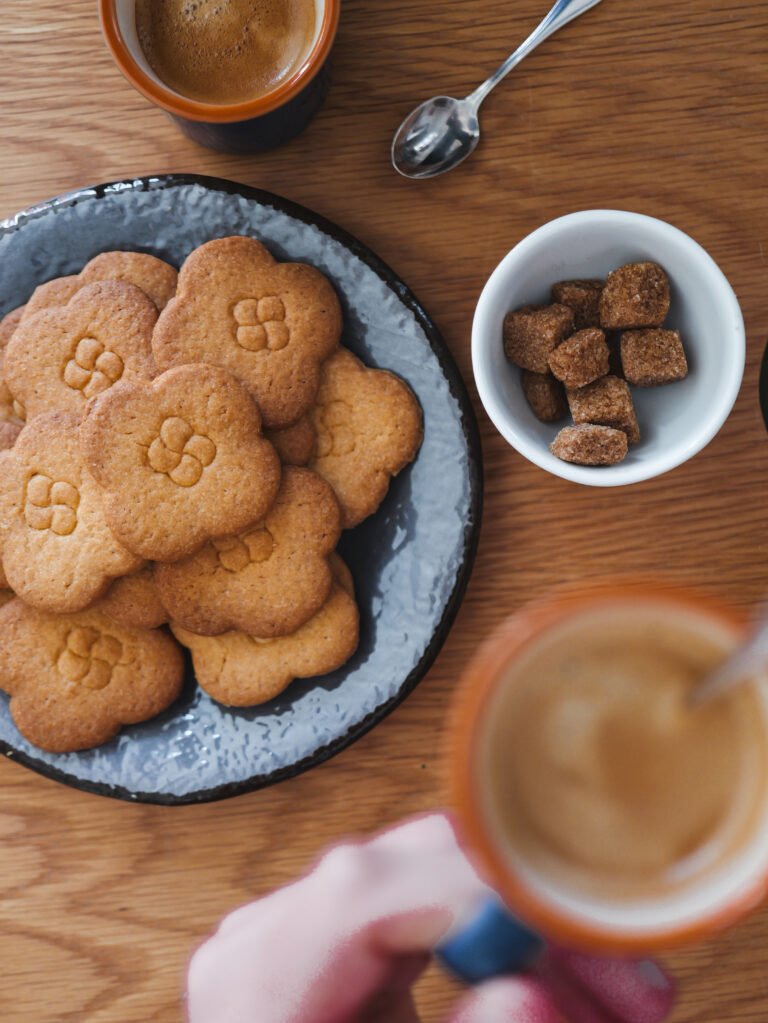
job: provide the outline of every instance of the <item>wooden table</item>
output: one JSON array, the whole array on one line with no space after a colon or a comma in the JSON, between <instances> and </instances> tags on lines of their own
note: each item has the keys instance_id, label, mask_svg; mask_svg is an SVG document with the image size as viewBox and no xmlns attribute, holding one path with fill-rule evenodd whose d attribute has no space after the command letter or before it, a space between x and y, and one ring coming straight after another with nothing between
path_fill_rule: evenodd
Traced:
<instances>
[{"instance_id":1,"label":"wooden table","mask_svg":"<svg viewBox=\"0 0 768 1023\"><path fill-rule=\"evenodd\" d=\"M437 320L471 387L469 336L474 303L491 269L516 241L543 222L566 212L591 207L620 207L666 218L698 239L719 262L741 298L750 351L744 385L732 417L706 452L662 479L618 491L575 487L528 464L499 438L478 406L486 459L486 520L472 584L450 639L423 685L388 720L336 760L290 783L218 804L178 809L129 805L75 792L6 762L0 764L0 1016L5 1023L142 1023L179 1020L184 966L191 947L233 906L290 879L327 843L444 803L439 732L457 675L481 637L506 614L554 583L619 570L662 569L679 581L709 586L737 605L750 606L766 591L768 446L756 399L758 364L768 331L765 254L768 249L768 9L760 0L606 1L524 63L483 109L484 141L469 165L445 178L419 184L399 178L389 166L388 149L394 128L416 101L440 91L463 95L525 35L542 13L543 0L346 0L335 58L335 84L325 110L303 137L281 150L256 159L217 155L186 141L120 77L101 41L93 0L4 4L0 54L1 216L75 186L151 172L186 171L220 175L278 192L331 218L364 240L407 280ZM668 958L683 987L676 1023L756 1023L768 1019L768 913L761 914L717 943ZM454 992L434 971L419 988L425 1021L438 1021Z\"/></svg>"}]
</instances>

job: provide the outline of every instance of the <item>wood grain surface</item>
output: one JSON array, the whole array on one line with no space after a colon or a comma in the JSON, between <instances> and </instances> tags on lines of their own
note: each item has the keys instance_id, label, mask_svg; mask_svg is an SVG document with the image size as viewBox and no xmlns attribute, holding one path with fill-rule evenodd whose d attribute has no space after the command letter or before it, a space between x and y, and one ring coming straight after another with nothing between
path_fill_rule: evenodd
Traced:
<instances>
[{"instance_id":1,"label":"wood grain surface","mask_svg":"<svg viewBox=\"0 0 768 1023\"><path fill-rule=\"evenodd\" d=\"M329 103L307 132L288 147L257 159L207 153L186 140L121 78L102 43L93 0L13 0L2 5L0 65L1 216L76 186L151 172L186 171L221 175L280 193L329 217L365 241L409 282L440 326L471 388L469 332L476 298L495 264L523 235L561 213L592 207L622 207L664 218L696 237L718 260L742 301L750 349L745 381L735 410L717 439L692 462L660 479L620 491L582 488L548 476L522 459L497 436L479 406L487 484L484 528L473 580L452 635L424 684L388 720L334 761L290 783L215 805L168 809L119 803L69 790L9 762L0 763L0 1018L6 1023L142 1023L180 1020L184 966L191 949L228 909L293 877L329 842L444 804L440 730L457 676L481 637L509 612L554 583L618 571L663 570L674 579L711 588L738 606L752 606L766 590L768 445L758 409L757 371L768 332L765 261L768 248L768 8L762 0L608 0L544 45L491 97L483 111L484 140L470 163L445 178L421 183L402 180L390 169L388 153L392 132L416 101L440 92L464 95L525 36L543 12L543 0L344 0ZM763 1023L768 1017L768 911L713 944L668 957L682 985L675 1023ZM439 1021L455 992L434 970L419 987L424 1020Z\"/></svg>"}]
</instances>

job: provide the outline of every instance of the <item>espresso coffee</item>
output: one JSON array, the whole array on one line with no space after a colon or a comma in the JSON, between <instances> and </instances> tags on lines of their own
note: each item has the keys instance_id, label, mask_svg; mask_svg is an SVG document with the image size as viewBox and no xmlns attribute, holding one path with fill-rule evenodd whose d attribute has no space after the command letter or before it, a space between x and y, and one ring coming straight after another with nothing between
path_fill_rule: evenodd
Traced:
<instances>
[{"instance_id":1,"label":"espresso coffee","mask_svg":"<svg viewBox=\"0 0 768 1023\"><path fill-rule=\"evenodd\" d=\"M187 98L214 104L232 104L250 101L272 92L300 66L310 51L316 32L317 0L137 0L135 10L136 28L140 46L151 69L166 86Z\"/></svg>"},{"instance_id":2,"label":"espresso coffee","mask_svg":"<svg viewBox=\"0 0 768 1023\"><path fill-rule=\"evenodd\" d=\"M694 710L687 698L695 684L728 653L734 637L693 615L649 603L575 616L548 632L515 661L498 688L483 741L486 811L500 847L517 867L561 889L612 900L657 897L674 894L718 871L753 840L765 813L768 772L768 729L760 692L749 684Z\"/></svg>"}]
</instances>

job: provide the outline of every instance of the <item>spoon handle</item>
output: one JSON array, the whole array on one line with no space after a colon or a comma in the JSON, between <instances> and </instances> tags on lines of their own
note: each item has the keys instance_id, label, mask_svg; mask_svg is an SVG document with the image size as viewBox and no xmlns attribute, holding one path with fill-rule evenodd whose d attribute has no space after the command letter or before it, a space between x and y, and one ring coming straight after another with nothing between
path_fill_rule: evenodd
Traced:
<instances>
[{"instance_id":1,"label":"spoon handle","mask_svg":"<svg viewBox=\"0 0 768 1023\"><path fill-rule=\"evenodd\" d=\"M763 616L752 635L744 645L733 653L727 660L698 683L689 695L689 704L694 707L702 705L706 703L738 685L762 675L768 670L768 620Z\"/></svg>"},{"instance_id":2,"label":"spoon handle","mask_svg":"<svg viewBox=\"0 0 768 1023\"><path fill-rule=\"evenodd\" d=\"M514 67L541 43L572 20L598 4L602 0L558 0L540 24L506 61L483 83L469 96L468 99L477 109L494 87L512 71Z\"/></svg>"}]
</instances>

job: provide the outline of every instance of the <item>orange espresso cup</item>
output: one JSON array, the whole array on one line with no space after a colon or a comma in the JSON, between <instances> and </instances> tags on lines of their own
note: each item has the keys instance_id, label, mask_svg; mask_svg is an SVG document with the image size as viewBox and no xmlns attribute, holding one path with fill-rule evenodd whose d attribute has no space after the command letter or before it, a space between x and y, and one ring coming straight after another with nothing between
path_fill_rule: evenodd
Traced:
<instances>
[{"instance_id":1,"label":"orange espresso cup","mask_svg":"<svg viewBox=\"0 0 768 1023\"><path fill-rule=\"evenodd\" d=\"M535 687L537 675L525 676L525 665L558 636L578 635L567 631L602 623L607 633L629 615L647 615L674 628L690 629L728 651L744 641L749 628L746 618L705 596L656 583L620 581L594 584L579 590L562 590L527 606L505 621L481 646L464 672L453 706L447 758L452 799L461 843L484 877L515 915L551 941L572 948L612 954L646 954L702 940L732 925L763 902L768 884L768 799L755 798L748 828L738 831L739 841L713 869L666 891L647 891L624 898L579 885L541 870L542 861L522 854L520 844L510 837L509 818L499 813L500 792L510 792L515 779L489 769L511 755L507 752L496 753L508 721L510 688L524 682ZM755 735L768 736L768 681L762 676L746 689L758 709ZM768 792L768 737L756 752L758 769L754 772ZM528 733L518 735L521 749Z\"/></svg>"},{"instance_id":2,"label":"orange espresso cup","mask_svg":"<svg viewBox=\"0 0 768 1023\"><path fill-rule=\"evenodd\" d=\"M135 0L99 0L99 13L105 41L118 67L131 85L147 99L167 112L185 135L206 147L232 153L249 153L265 151L284 144L303 131L321 107L329 87L329 58L338 28L341 0L316 0L316 27L312 44L304 59L292 74L271 91L246 102L234 103L213 103L194 100L171 89L152 71L139 44L135 22Z\"/></svg>"}]
</instances>

